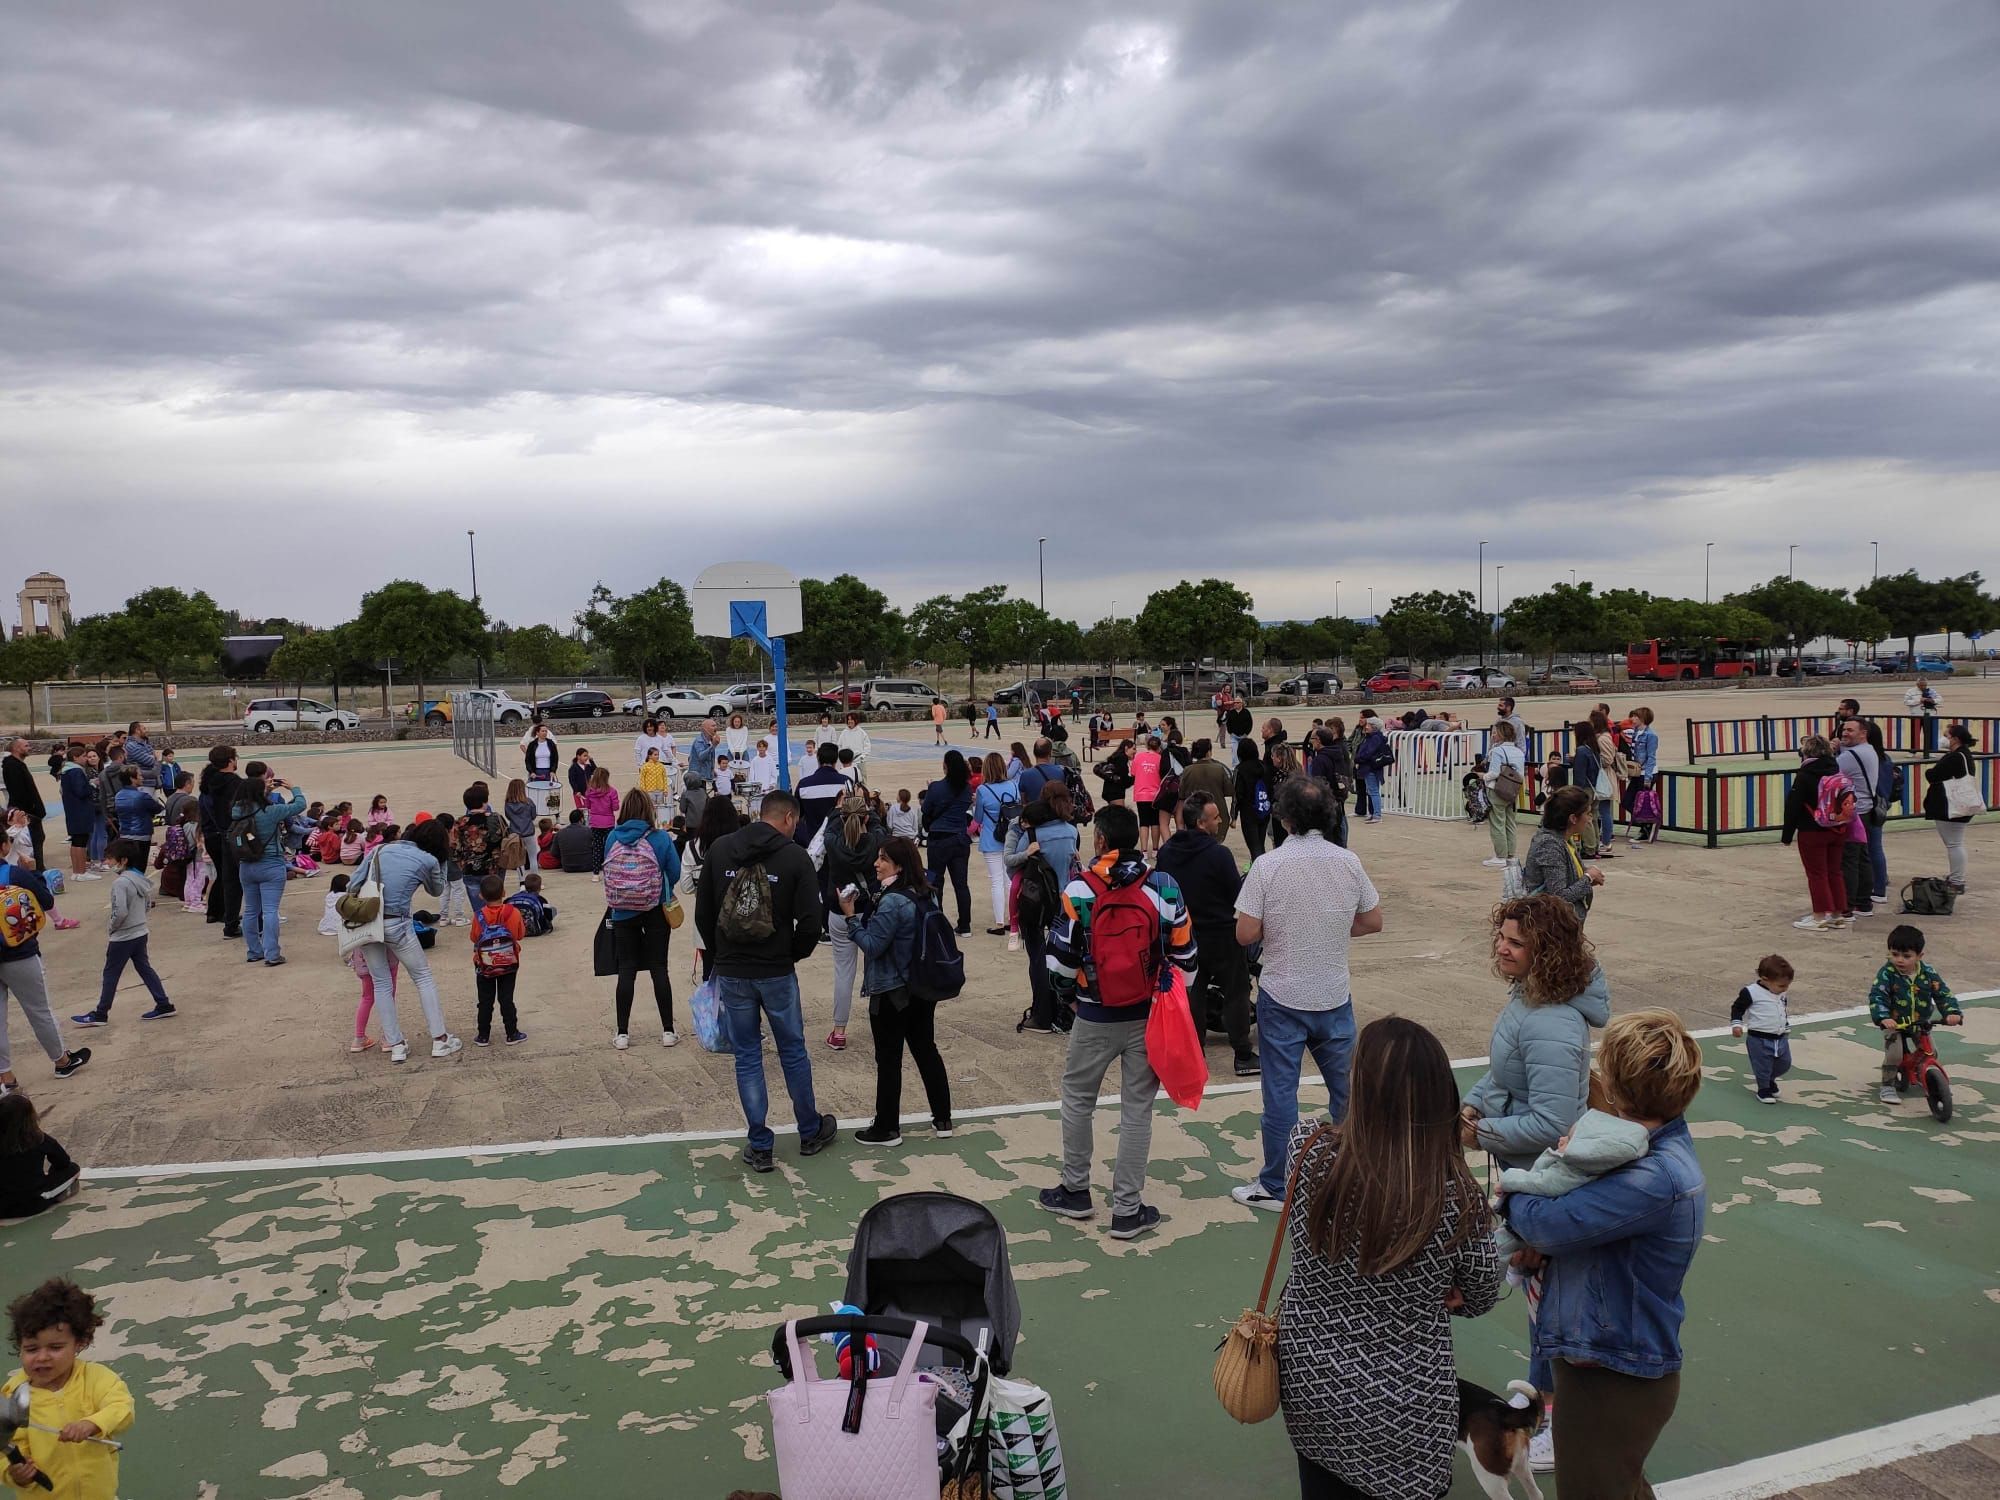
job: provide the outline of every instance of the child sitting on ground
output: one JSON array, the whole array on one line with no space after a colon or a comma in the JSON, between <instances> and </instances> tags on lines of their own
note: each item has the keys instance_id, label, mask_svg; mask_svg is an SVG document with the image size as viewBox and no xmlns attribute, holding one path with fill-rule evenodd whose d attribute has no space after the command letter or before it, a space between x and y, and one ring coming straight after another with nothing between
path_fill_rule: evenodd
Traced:
<instances>
[{"instance_id":1,"label":"child sitting on ground","mask_svg":"<svg viewBox=\"0 0 2000 1500\"><path fill-rule=\"evenodd\" d=\"M367 840L362 824L355 820L349 819L343 828L337 851L339 863L351 866L358 865L366 850Z\"/></svg>"},{"instance_id":2,"label":"child sitting on ground","mask_svg":"<svg viewBox=\"0 0 2000 1500\"><path fill-rule=\"evenodd\" d=\"M384 827L396 821L385 794L376 794L371 801L365 820L368 827Z\"/></svg>"},{"instance_id":3,"label":"child sitting on ground","mask_svg":"<svg viewBox=\"0 0 2000 1500\"><path fill-rule=\"evenodd\" d=\"M80 1170L56 1140L41 1129L35 1108L26 1094L17 1089L0 1098L0 1219L31 1217L74 1195L80 1187Z\"/></svg>"},{"instance_id":4,"label":"child sitting on ground","mask_svg":"<svg viewBox=\"0 0 2000 1500\"><path fill-rule=\"evenodd\" d=\"M1755 1079L1756 1096L1761 1103L1774 1104L1779 1100L1778 1081L1793 1065L1789 1045L1788 991L1794 977L1793 967L1781 955L1771 954L1759 960L1755 982L1741 989L1731 1008L1732 1037L1745 1038L1746 1053Z\"/></svg>"},{"instance_id":5,"label":"child sitting on ground","mask_svg":"<svg viewBox=\"0 0 2000 1500\"><path fill-rule=\"evenodd\" d=\"M1919 1028L1936 1013L1947 1026L1963 1025L1963 1012L1941 976L1922 958L1926 941L1922 930L1910 924L1898 924L1887 935L1888 960L1879 969L1869 994L1870 1022L1884 1032L1880 1101L1886 1104L1899 1104L1902 1097L1896 1086L1901 1075L1904 1033Z\"/></svg>"},{"instance_id":6,"label":"child sitting on ground","mask_svg":"<svg viewBox=\"0 0 2000 1500\"><path fill-rule=\"evenodd\" d=\"M397 842L400 836L400 827L392 823L387 825L370 825L365 831L364 858L383 844Z\"/></svg>"},{"instance_id":7,"label":"child sitting on ground","mask_svg":"<svg viewBox=\"0 0 2000 1500\"><path fill-rule=\"evenodd\" d=\"M53 1482L52 1494L68 1500L114 1500L119 1492L119 1450L86 1440L92 1437L114 1437L133 1425L134 1402L125 1384L109 1367L80 1359L105 1319L91 1296L69 1280L57 1276L8 1305L12 1347L21 1355L23 1369L8 1378L0 1392L8 1396L24 1385L30 1390L32 1419L38 1427L17 1429L13 1443L24 1450L24 1460L6 1468L8 1482L26 1491L42 1473Z\"/></svg>"},{"instance_id":8,"label":"child sitting on ground","mask_svg":"<svg viewBox=\"0 0 2000 1500\"><path fill-rule=\"evenodd\" d=\"M541 869L560 869L560 859L553 846L557 831L554 819L550 817L543 817L538 820L536 835L536 865Z\"/></svg>"},{"instance_id":9,"label":"child sitting on ground","mask_svg":"<svg viewBox=\"0 0 2000 1500\"><path fill-rule=\"evenodd\" d=\"M921 827L917 810L912 801L912 792L908 787L897 790L895 805L887 810L886 823L891 836L919 840L921 833Z\"/></svg>"},{"instance_id":10,"label":"child sitting on ground","mask_svg":"<svg viewBox=\"0 0 2000 1500\"><path fill-rule=\"evenodd\" d=\"M526 937L543 935L551 930L557 915L557 909L542 896L543 880L539 873L531 871L525 875L521 888L506 900L522 915Z\"/></svg>"},{"instance_id":11,"label":"child sitting on ground","mask_svg":"<svg viewBox=\"0 0 2000 1500\"><path fill-rule=\"evenodd\" d=\"M338 937L343 925L337 910L338 899L349 889L350 877L345 874L337 874L332 877L325 899L322 916L317 930L319 935Z\"/></svg>"},{"instance_id":12,"label":"child sitting on ground","mask_svg":"<svg viewBox=\"0 0 2000 1500\"><path fill-rule=\"evenodd\" d=\"M335 819L330 815L318 819L317 831L308 839L309 852L323 865L339 864L342 839Z\"/></svg>"}]
</instances>

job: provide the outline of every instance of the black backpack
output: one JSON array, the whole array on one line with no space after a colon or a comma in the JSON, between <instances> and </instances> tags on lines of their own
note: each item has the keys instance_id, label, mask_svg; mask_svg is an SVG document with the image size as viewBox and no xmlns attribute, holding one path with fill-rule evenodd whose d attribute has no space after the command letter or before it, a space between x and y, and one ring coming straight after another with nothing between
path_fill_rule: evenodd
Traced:
<instances>
[{"instance_id":1,"label":"black backpack","mask_svg":"<svg viewBox=\"0 0 2000 1500\"><path fill-rule=\"evenodd\" d=\"M916 999L934 1002L956 998L962 991L965 982L964 961L957 944L954 929L936 900L906 892L918 909L918 925L906 987Z\"/></svg>"},{"instance_id":2,"label":"black backpack","mask_svg":"<svg viewBox=\"0 0 2000 1500\"><path fill-rule=\"evenodd\" d=\"M260 861L266 856L268 846L266 838L257 830L255 820L261 808L250 802L233 802L230 808L230 818L226 836L229 849L239 863Z\"/></svg>"},{"instance_id":3,"label":"black backpack","mask_svg":"<svg viewBox=\"0 0 2000 1500\"><path fill-rule=\"evenodd\" d=\"M1957 895L1945 879L1938 877L1919 877L1906 884L1902 894L1902 913L1923 916L1949 916L1953 914Z\"/></svg>"}]
</instances>

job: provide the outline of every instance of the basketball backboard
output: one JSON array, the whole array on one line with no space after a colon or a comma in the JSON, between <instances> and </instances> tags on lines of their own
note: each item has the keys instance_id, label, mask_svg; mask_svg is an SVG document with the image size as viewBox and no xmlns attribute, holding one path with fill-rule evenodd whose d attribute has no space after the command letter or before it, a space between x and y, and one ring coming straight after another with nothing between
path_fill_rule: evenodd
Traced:
<instances>
[{"instance_id":1,"label":"basketball backboard","mask_svg":"<svg viewBox=\"0 0 2000 1500\"><path fill-rule=\"evenodd\" d=\"M801 593L797 579L788 570L766 562L738 561L717 564L703 570L695 582L691 600L694 630L699 636L732 638L743 636L774 638L796 633L802 629Z\"/></svg>"}]
</instances>

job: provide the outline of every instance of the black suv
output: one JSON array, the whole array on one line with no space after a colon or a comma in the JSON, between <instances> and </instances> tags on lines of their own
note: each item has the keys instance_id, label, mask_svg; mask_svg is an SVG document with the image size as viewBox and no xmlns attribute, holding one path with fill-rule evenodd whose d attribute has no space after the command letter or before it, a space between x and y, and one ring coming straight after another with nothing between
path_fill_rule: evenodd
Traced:
<instances>
[{"instance_id":1,"label":"black suv","mask_svg":"<svg viewBox=\"0 0 2000 1500\"><path fill-rule=\"evenodd\" d=\"M1146 702L1155 701L1155 693L1118 675L1077 676L1069 682L1068 696L1080 696L1087 701L1115 701L1120 700Z\"/></svg>"},{"instance_id":2,"label":"black suv","mask_svg":"<svg viewBox=\"0 0 2000 1500\"><path fill-rule=\"evenodd\" d=\"M1004 705L1019 704L1023 699L1024 693L1031 693L1043 701L1068 696L1063 683L1055 679L1028 679L998 690L991 695L992 701Z\"/></svg>"},{"instance_id":3,"label":"black suv","mask_svg":"<svg viewBox=\"0 0 2000 1500\"><path fill-rule=\"evenodd\" d=\"M1166 668L1163 672L1160 694L1169 699L1204 697L1212 696L1218 688L1232 685L1230 674L1219 669L1183 666Z\"/></svg>"},{"instance_id":4,"label":"black suv","mask_svg":"<svg viewBox=\"0 0 2000 1500\"><path fill-rule=\"evenodd\" d=\"M610 695L600 690L576 689L556 694L534 706L537 718L561 718L608 717L620 711Z\"/></svg>"},{"instance_id":5,"label":"black suv","mask_svg":"<svg viewBox=\"0 0 2000 1500\"><path fill-rule=\"evenodd\" d=\"M1314 671L1300 674L1279 684L1279 692L1294 696L1339 692L1343 690L1342 680L1333 672Z\"/></svg>"}]
</instances>

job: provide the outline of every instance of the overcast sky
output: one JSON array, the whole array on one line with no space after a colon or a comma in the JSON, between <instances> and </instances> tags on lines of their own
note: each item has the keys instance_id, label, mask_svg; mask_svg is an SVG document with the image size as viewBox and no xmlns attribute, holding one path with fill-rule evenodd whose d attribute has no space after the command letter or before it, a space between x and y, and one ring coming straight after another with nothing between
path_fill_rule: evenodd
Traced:
<instances>
[{"instance_id":1,"label":"overcast sky","mask_svg":"<svg viewBox=\"0 0 2000 1500\"><path fill-rule=\"evenodd\" d=\"M598 578L621 591L737 556L872 578L901 602L1000 581L1034 597L1036 538L1047 534L1049 606L1088 622L1182 576L1231 576L1273 617L1368 609L1407 587L1473 587L1484 536L1489 599L1568 577L1700 596L1704 541L1715 540L1715 594L1785 571L1839 586L1866 581L1876 539L1884 570L2000 568L2000 7L1965 3L1561 4L915 3L610 4L545 0L0 4L0 599L37 568L64 574L82 615L157 581L206 588L227 606L335 623L391 576L466 588L466 528L478 528L481 594L497 617L566 622Z\"/></svg>"}]
</instances>

